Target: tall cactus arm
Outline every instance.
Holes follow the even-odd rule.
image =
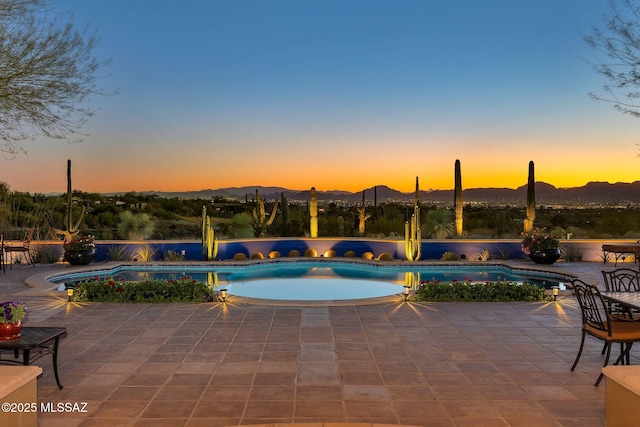
[[[81,214],[77,221],[74,224],[72,219],[73,209],[72,184],[71,175],[71,161],[70,158],[67,162],[67,192],[66,199],[67,197],[65,212],[65,217],[63,222],[66,229],[64,230],[53,228],[54,233],[63,237],[65,241],[69,241],[73,236],[78,234],[80,225],[85,212],[85,207],[82,208]]]
[[[274,204],[272,212],[269,219],[266,223],[266,225],[267,227],[271,225],[274,221],[276,217],[278,208],[278,201],[276,200]]]
[[[418,177],[416,177],[416,191],[414,205],[414,212],[412,215],[410,220],[405,222],[405,255],[409,261],[416,261],[420,259],[421,255],[421,240],[419,194],[419,188]]]
[[[206,213],[206,207],[203,206],[202,229],[202,250],[203,258],[208,261],[215,259],[218,253],[218,240],[215,236],[215,231],[211,225],[211,221],[210,217]]]
[[[527,189],[526,212],[526,217],[524,221],[524,232],[529,233],[533,230],[533,225],[536,217],[535,208],[535,183],[534,166],[534,162],[530,160],[529,165],[528,180]]]
[[[207,211],[206,206],[203,206],[202,213],[201,226],[202,230],[202,252],[203,256],[206,256],[207,241],[206,226]]]
[[[312,187],[309,194],[310,199],[309,202],[310,227],[310,237],[314,238],[318,237],[318,210],[317,193],[315,187]]]

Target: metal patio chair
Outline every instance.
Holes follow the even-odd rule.
[[[34,260],[30,252],[30,245],[36,228],[31,228],[25,233],[24,237],[20,244],[14,245],[8,245],[4,246],[4,252],[10,256],[10,267],[11,269],[14,261],[13,257],[15,253],[22,254],[28,264],[35,266]]]
[[[628,268],[622,268],[609,271],[601,271],[606,290],[614,292],[640,292],[640,271],[633,270]],[[612,314],[617,317],[627,317],[631,318],[640,316],[640,312],[623,307],[616,304],[611,304],[609,307]]]
[[[571,370],[572,372],[577,365],[583,351],[585,336],[588,334],[600,340],[604,341],[606,350],[605,361],[603,367],[608,365],[612,343],[621,343],[621,352],[614,364],[629,364],[629,352],[633,343],[640,341],[640,321],[630,319],[626,320],[615,318],[611,315],[603,298],[598,288],[594,285],[587,284],[576,278],[572,282],[575,294],[580,306],[582,318],[582,334],[580,348]],[[594,385],[598,386],[604,376],[601,372]]]
[[[601,271],[607,291],[624,292],[636,292],[640,291],[640,271],[627,268],[622,268],[609,271]]]

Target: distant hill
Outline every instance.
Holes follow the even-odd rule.
[[[632,183],[621,183],[591,182],[581,187],[559,188],[545,182],[535,182],[537,204],[556,204],[579,205],[598,204],[615,205],[640,204],[640,180]],[[163,197],[202,198],[224,197],[242,200],[254,200],[256,188],[261,197],[271,200],[279,199],[282,193],[291,201],[305,201],[309,199],[309,190],[292,190],[281,187],[246,186],[183,192],[140,192],[144,194],[153,194]],[[527,187],[523,185],[515,189],[505,188],[475,188],[463,189],[463,201],[467,203],[506,204],[521,205],[525,204]],[[404,193],[384,185],[364,189],[366,203],[371,204],[374,200],[374,194],[378,203],[393,201],[411,202],[414,197],[414,192]],[[352,192],[340,190],[317,191],[318,200],[354,203],[362,203],[362,192]],[[419,195],[421,203],[453,203],[453,190],[421,190]]]

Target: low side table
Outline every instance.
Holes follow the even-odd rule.
[[[57,357],[60,337],[66,334],[66,328],[60,327],[22,327],[21,331],[21,335],[18,339],[6,341],[0,341],[0,363],[29,365],[36,360],[48,354],[52,354],[55,380],[59,389],[63,388],[59,380],[57,362]],[[13,359],[2,359],[2,352],[13,351]],[[18,358],[21,351],[22,353],[22,359]]]

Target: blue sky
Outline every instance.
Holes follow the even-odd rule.
[[[23,144],[29,155],[3,161],[3,178],[13,189],[32,192],[65,191],[66,158],[73,159],[74,187],[86,191],[192,190],[247,185],[275,185],[298,189],[308,188],[357,190],[385,183],[402,191],[411,191],[418,175],[424,188],[453,188],[453,162],[461,160],[464,187],[516,187],[526,183],[528,161],[536,162],[536,178],[560,186],[578,186],[590,181],[637,181],[637,139],[640,122],[615,112],[609,104],[593,102],[588,95],[606,83],[589,67],[596,54],[581,38],[610,11],[602,0],[513,0],[284,1],[60,0],[56,10],[72,12],[77,26],[88,24],[102,37],[95,55],[113,60],[99,83],[108,91],[118,90],[118,95],[94,98],[90,105],[99,110],[84,129],[89,134],[79,145],[42,139]],[[23,172],[38,167],[38,177]]]

